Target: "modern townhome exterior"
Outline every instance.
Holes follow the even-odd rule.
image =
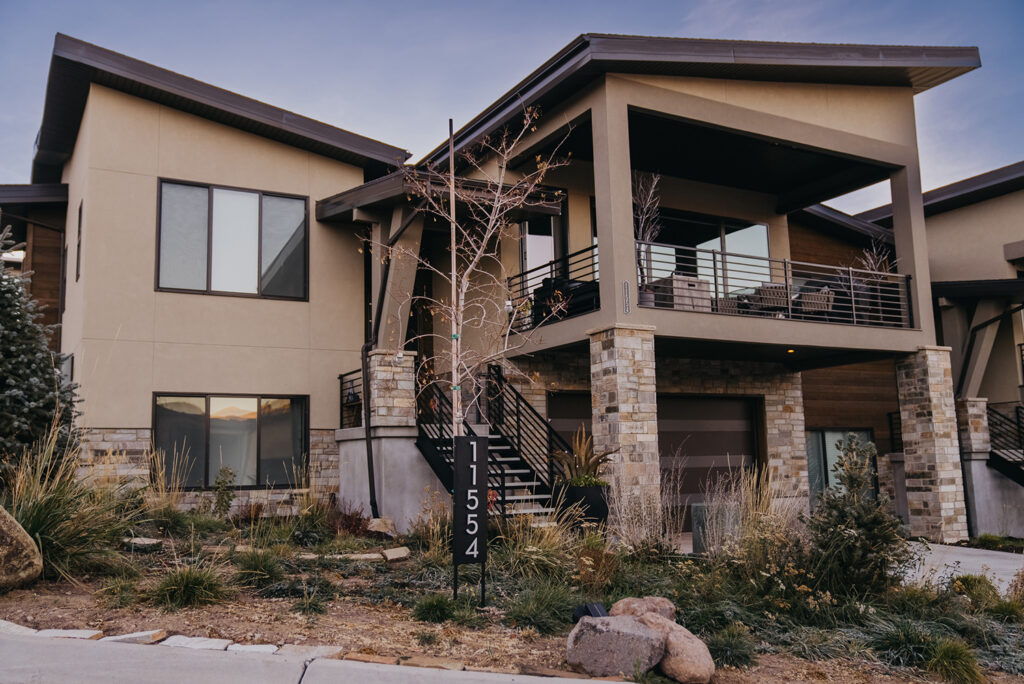
[[[948,543],[968,536],[960,446],[974,434],[958,435],[955,382],[945,317],[938,337],[932,303],[941,262],[928,248],[934,229],[920,186],[913,96],[980,66],[977,48],[800,44],[581,35],[454,134],[456,153],[522,119],[523,107],[538,107],[543,114],[524,142],[523,166],[537,155],[572,153],[544,179],[564,200],[522,219],[518,244],[501,246],[500,270],[510,310],[531,312],[515,322],[524,345],[487,375],[487,401],[472,407],[466,428],[492,436],[491,480],[513,511],[544,510],[555,479],[549,455],[580,423],[593,433],[596,449],[616,452],[607,476],[628,495],[660,500],[664,479],[680,482],[679,503],[697,502],[711,477],[735,467],[764,466],[785,495],[807,501],[827,482],[834,440],[852,429],[879,443],[879,486],[893,495],[913,534]],[[73,379],[81,385],[86,452],[93,460],[111,450],[123,454],[121,467],[146,472],[141,457],[150,444],[169,452],[187,445],[194,489],[210,486],[222,464],[230,465],[245,497],[267,497],[287,508],[296,473],[308,462],[313,491],[364,505],[404,526],[419,512],[425,488],[451,489],[443,383],[417,384],[416,361],[431,354],[414,331],[443,330],[446,322],[410,305],[410,291],[437,288],[436,278],[414,260],[386,260],[376,245],[397,245],[442,269],[448,258],[446,228],[417,213],[410,199],[407,153],[64,36],[57,37],[31,185],[0,187],[0,208],[24,220],[34,291],[57,301],[61,351],[73,355]],[[660,173],[660,232],[639,242],[633,229],[633,173]],[[847,216],[820,203],[879,181],[889,181],[892,203],[886,216]],[[413,168],[448,169],[448,144],[435,150]],[[480,171],[455,163],[461,182],[481,182]],[[891,247],[887,261],[864,258],[878,243]],[[567,303],[549,316],[554,291]]]

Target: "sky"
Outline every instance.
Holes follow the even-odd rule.
[[[813,0],[537,1],[533,0],[452,2],[254,1],[223,0],[196,2],[0,0],[0,183],[28,183],[35,136],[39,126],[54,33],[61,32],[283,108],[410,150],[417,160],[446,138],[448,117],[462,125],[581,33],[594,32],[748,40],[978,46],[983,67],[915,97],[923,186],[926,190],[1024,159],[1024,77],[1024,52],[1017,46],[1024,26],[1024,0]],[[829,202],[843,211],[860,211],[888,201],[888,189],[875,187]]]

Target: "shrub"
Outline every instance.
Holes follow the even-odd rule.
[[[1004,539],[996,534],[986,533],[980,535],[974,539],[972,545],[978,548],[990,550],[1002,550]]]
[[[988,615],[1000,620],[1008,622],[1019,622],[1024,621],[1024,604],[1017,600],[1013,599],[1000,599],[994,605],[990,606],[987,610]]]
[[[580,599],[563,583],[545,582],[535,587],[522,592],[515,597],[506,612],[506,621],[513,627],[532,627],[541,633],[548,634],[558,632],[572,622],[573,612]]]
[[[224,466],[219,469],[218,474],[214,482],[214,498],[213,511],[216,516],[222,519],[227,519],[232,504],[235,498],[234,483],[234,473],[231,468]]]
[[[748,628],[742,623],[734,622],[715,633],[707,640],[706,644],[717,666],[748,667],[756,664],[756,643]]]
[[[172,505],[167,505],[150,511],[149,518],[152,524],[156,527],[158,531],[166,536],[179,537],[188,534],[190,530],[188,513]]]
[[[263,598],[304,598],[311,595],[316,595],[327,601],[334,598],[337,592],[335,586],[319,574],[314,574],[307,578],[293,578],[266,585],[258,590],[258,595]]]
[[[36,542],[42,554],[45,576],[71,579],[75,572],[111,568],[121,557],[116,548],[119,541],[133,522],[130,517],[135,509],[121,505],[129,489],[126,480],[109,481],[102,487],[78,477],[79,447],[74,443],[62,445],[60,427],[55,421],[44,439],[31,450],[26,450],[14,464],[8,478],[8,487],[0,501]]]
[[[836,444],[842,453],[834,469],[837,485],[824,491],[808,523],[811,540],[811,570],[816,579],[816,588],[837,595],[859,595],[880,593],[900,583],[905,569],[914,558],[910,545],[901,532],[901,521],[887,511],[886,502],[875,495],[872,486],[872,467],[877,453],[872,443],[862,445],[853,433]]]
[[[262,520],[265,508],[263,503],[249,500],[239,506],[237,512],[230,517],[230,521],[234,527],[241,529],[246,528],[251,528],[259,524]]]
[[[326,613],[326,604],[323,597],[316,593],[311,593],[297,600],[292,607],[293,612],[297,612],[308,616],[322,614]]]
[[[455,609],[453,602],[449,597],[443,594],[430,594],[419,599],[414,606],[413,611],[413,618],[420,621],[438,623],[445,622],[453,617]]]
[[[63,452],[74,439],[71,427],[75,398],[74,386],[62,380],[57,370],[64,357],[51,353],[46,339],[53,329],[38,323],[42,315],[35,300],[30,297],[25,286],[27,276],[13,273],[4,261],[0,266],[0,377],[0,484],[6,480],[7,459],[55,438],[57,451]],[[14,248],[9,227],[0,230],[0,254]]]
[[[365,514],[361,505],[356,504],[343,500],[339,505],[334,516],[332,518],[332,525],[336,533],[341,533],[359,537],[366,536],[369,519]]]
[[[577,566],[575,579],[584,593],[588,595],[597,595],[608,587],[618,571],[620,564],[618,556],[608,549],[608,543],[602,533],[592,532],[584,536],[577,558]]]
[[[226,599],[230,594],[223,584],[215,568],[210,565],[187,565],[169,570],[149,593],[149,597],[152,602],[168,610],[172,610],[215,603]]]
[[[1000,601],[999,591],[988,577],[983,575],[971,574],[962,574],[951,578],[949,582],[949,589],[959,595],[968,597],[972,606],[978,610],[985,611],[994,606]]]
[[[264,549],[256,549],[234,554],[232,561],[237,568],[234,581],[240,585],[261,588],[280,581],[284,575],[283,567],[277,554],[272,551]]]
[[[929,656],[935,640],[931,633],[924,629],[917,623],[907,620],[897,620],[878,634],[870,643],[871,648],[878,652],[882,659],[891,665],[898,666],[914,667],[922,665]]]
[[[422,551],[421,562],[425,567],[438,568],[447,567],[450,562],[452,532],[451,509],[440,493],[427,486],[425,492],[421,514],[417,520],[412,523],[410,534],[410,542]]]
[[[435,644],[439,641],[439,637],[436,632],[427,630],[419,630],[414,635],[417,644],[421,646],[430,646]]]
[[[924,663],[924,669],[935,674],[944,680],[956,684],[979,684],[986,681],[974,654],[964,643],[946,638],[936,640]]]
[[[546,526],[534,526],[535,520],[532,515],[511,516],[500,523],[500,533],[494,544],[495,564],[511,576],[525,579],[548,578],[557,580],[565,579],[574,568],[581,540],[578,530],[583,518],[580,506],[570,506],[557,509],[550,517]]]
[[[138,600],[139,596],[136,578],[121,575],[113,577],[109,579],[98,593],[102,598],[107,607],[112,608],[122,608],[133,604]]]

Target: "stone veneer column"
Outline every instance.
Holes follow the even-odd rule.
[[[371,389],[371,412],[370,423],[371,427],[386,426],[416,426],[416,402],[415,353],[406,351],[400,354],[395,351],[376,350],[369,353],[369,380],[364,379]]]
[[[590,338],[591,391],[593,418],[592,430],[595,451],[617,450],[611,475],[625,496],[655,497],[660,502],[660,477],[653,326],[617,326],[587,331]]]
[[[947,543],[966,539],[968,535],[950,358],[950,347],[922,347],[915,353],[900,359],[897,364],[897,380],[905,460],[905,475],[911,534],[924,537],[934,542]]]
[[[975,535],[988,531],[992,521],[986,518],[984,511],[991,510],[985,499],[992,496],[993,492],[988,489],[992,476],[988,469],[991,446],[987,406],[988,400],[984,398],[962,398],[957,400],[957,418],[961,457],[963,462],[964,486],[966,505]]]

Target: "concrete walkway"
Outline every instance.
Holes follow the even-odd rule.
[[[347,661],[315,659],[309,662],[300,657],[175,648],[157,645],[143,645],[28,636],[24,637],[0,636],[0,684],[136,684],[141,681],[151,684],[311,684],[379,682],[383,684],[423,683],[490,684],[549,684],[578,680],[370,664]]]
[[[908,579],[913,582],[921,579],[940,578],[958,574],[982,574],[991,578],[1003,592],[1017,573],[1024,567],[1024,555],[1020,554],[963,547],[934,544],[928,546],[921,564],[908,574]],[[917,549],[924,549],[924,545],[915,543]]]

